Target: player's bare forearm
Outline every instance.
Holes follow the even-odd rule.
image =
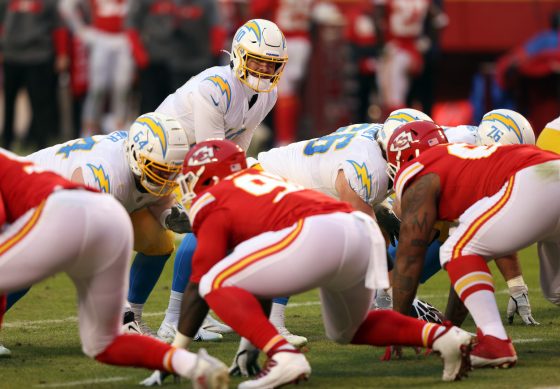
[[[514,253],[500,258],[496,258],[495,261],[496,265],[503,276],[505,281],[508,281],[514,278],[522,275],[522,272],[517,253]]]
[[[393,310],[408,315],[417,290],[427,248],[429,244],[434,223],[437,217],[437,190],[439,186],[439,179],[431,175],[427,175],[414,182],[406,191],[402,197],[401,206],[402,219],[400,230],[400,237],[393,274]]]
[[[194,338],[198,330],[202,324],[209,310],[209,308],[206,302],[199,294],[198,290],[199,284],[197,283],[190,282],[185,290],[181,306],[180,318],[178,328],[179,332],[188,337]]]
[[[468,310],[458,296],[452,285],[450,289],[447,306],[445,314],[446,319],[450,320],[455,326],[461,326],[468,314]]]

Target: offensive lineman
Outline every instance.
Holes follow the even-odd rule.
[[[130,215],[134,229],[134,248],[137,253],[134,262],[150,263],[168,259],[174,249],[174,237],[170,230],[182,233],[190,227],[185,214],[172,193],[177,186],[173,178],[179,173],[183,158],[188,149],[187,137],[185,132],[177,121],[162,114],[150,113],[138,117],[128,132],[121,131],[74,140],[47,148],[31,154],[28,158],[43,168],[51,170],[74,182],[95,188],[102,192],[112,194],[125,208]],[[137,275],[133,264],[130,273],[130,289],[146,282]],[[132,329],[137,332],[145,333],[142,327],[141,317],[137,317],[140,326]],[[10,307],[16,301],[10,301]]]

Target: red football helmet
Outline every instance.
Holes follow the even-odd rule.
[[[387,158],[388,166],[387,171],[390,177],[394,179],[397,172],[403,164],[419,156],[421,152],[431,147],[439,144],[448,143],[447,139],[442,128],[433,122],[425,121],[416,121],[404,124],[396,129],[389,140],[387,148]]]
[[[238,145],[231,141],[222,139],[210,139],[199,143],[192,147],[186,155],[183,163],[182,174],[178,179],[181,190],[183,201],[185,203],[193,199],[197,194],[220,181],[223,178],[247,167],[245,152]]]

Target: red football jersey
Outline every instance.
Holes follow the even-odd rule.
[[[196,282],[215,264],[225,257],[230,250],[240,243],[265,232],[281,230],[294,224],[299,220],[309,216],[337,212],[353,212],[350,204],[338,201],[321,193],[306,189],[272,174],[253,169],[247,169],[226,178],[197,197],[193,202],[189,212],[192,228],[198,239],[196,251],[194,255],[191,281]]]
[[[124,28],[124,21],[128,8],[127,0],[90,0],[90,4],[92,12],[92,19],[91,24],[96,28],[103,31],[115,33],[118,32],[122,32]]]
[[[513,174],[527,167],[542,163],[547,161],[560,159],[560,155],[542,150],[532,145],[506,145],[476,146],[460,143],[439,145],[425,151],[410,162],[401,167],[395,179],[395,191],[399,200],[408,185],[418,178],[431,173],[437,174],[440,179],[440,195],[438,213],[438,220],[455,221],[463,212],[473,204],[484,197],[490,196],[498,192]]]
[[[12,223],[24,214],[29,210],[36,207],[50,195],[55,190],[65,188],[63,189],[85,188],[84,186],[71,182],[52,172],[44,171],[29,161],[10,153],[3,149],[0,149],[0,191],[5,213],[5,218],[4,222]]]

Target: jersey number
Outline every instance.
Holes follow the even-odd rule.
[[[279,202],[283,197],[292,192],[300,191],[304,189],[302,186],[288,182],[276,176],[268,174],[264,171],[259,174],[245,174],[233,179],[233,182],[235,186],[255,196],[260,196],[268,194],[278,188],[282,188],[275,197],[273,201],[275,203]]]

